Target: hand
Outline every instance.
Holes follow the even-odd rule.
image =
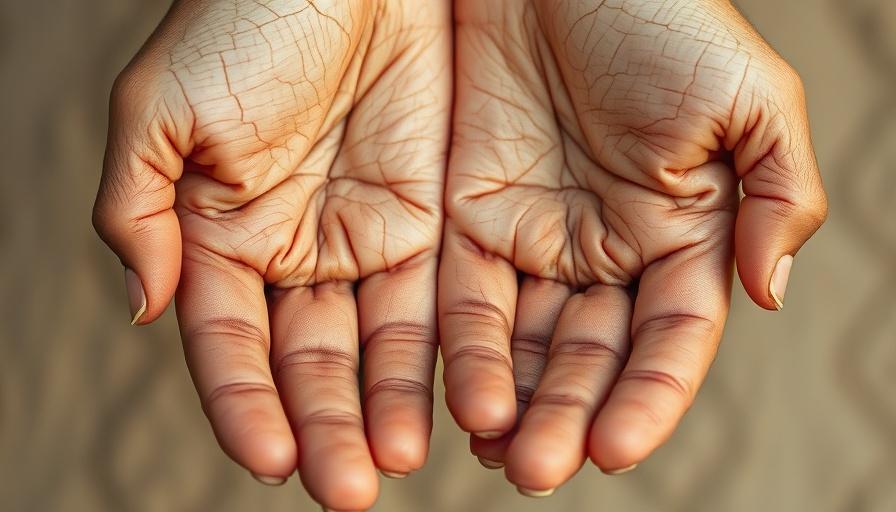
[[[124,262],[135,323],[150,323],[163,312],[177,288],[177,310],[187,361],[206,413],[224,451],[267,483],[281,483],[297,468],[312,498],[333,509],[364,509],[372,505],[378,488],[375,468],[398,477],[422,466],[427,453],[432,417],[432,384],[436,355],[435,285],[451,95],[449,6],[410,1],[336,2],[326,8],[313,2],[179,0],[114,86],[107,156],[94,214],[96,230]],[[360,404],[358,375],[362,348],[364,359]]]
[[[733,256],[746,291],[758,305],[773,310],[783,298],[792,256],[823,222],[827,207],[810,141],[803,93],[798,78],[727,1],[663,2],[649,0],[481,2],[455,1],[457,74],[454,132],[446,189],[446,224],[439,278],[439,310],[447,405],[461,428],[473,433],[472,449],[488,466],[506,465],[506,477],[528,495],[545,495],[574,475],[587,456],[604,471],[617,472],[638,463],[668,439],[693,400],[717,350],[729,305]],[[738,209],[738,179],[745,195]]]

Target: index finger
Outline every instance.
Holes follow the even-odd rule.
[[[644,459],[658,447],[667,441],[694,400],[698,390],[717,352],[730,303],[732,244],[723,237],[719,240],[688,247],[650,265],[642,275],[633,313],[632,328],[632,351],[629,359],[603,407],[598,412],[590,433],[589,451],[592,461],[603,470],[611,473],[631,467]]]

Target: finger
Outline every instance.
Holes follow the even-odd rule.
[[[571,288],[567,285],[527,275],[523,280],[519,290],[516,311],[516,320],[511,340],[511,354],[517,406],[517,423],[525,412],[543,374],[548,360],[548,352],[557,322],[564,305],[572,293]],[[499,439],[489,440],[471,436],[471,452],[478,457],[483,465],[491,469],[503,466],[506,450],[515,435],[513,430]]]
[[[296,445],[271,375],[269,360],[269,337],[268,316],[262,280],[254,270],[240,264],[192,248],[186,252],[176,306],[187,362],[205,412],[224,451],[238,463],[268,482],[281,483],[296,470]]]
[[[179,278],[181,261],[181,233],[173,207],[175,195],[173,182],[181,176],[183,165],[182,156],[190,153],[189,141],[192,116],[177,94],[162,91],[135,71],[126,70],[117,80],[113,90],[110,108],[110,123],[102,176],[93,212],[93,223],[98,234],[118,256],[126,269],[126,281],[132,323],[144,324],[154,320],[163,313],[173,296]]]
[[[569,479],[580,469],[586,458],[587,436],[598,407],[603,401],[624,366],[629,354],[632,301],[622,287],[594,285],[583,294],[578,294],[569,299],[560,316],[551,347],[547,368],[507,454],[507,478],[517,486],[524,495],[542,496],[548,494]]]
[[[372,506],[378,492],[378,480],[364,432],[358,383],[359,353],[357,311],[351,283],[331,282],[284,292],[272,304],[272,330],[274,338],[271,355],[274,376],[299,447],[299,473],[305,488],[316,501],[334,510],[363,510]]]
[[[642,276],[635,304],[631,328],[633,345],[630,357],[604,405],[598,413],[590,434],[589,450],[592,461],[605,472],[616,472],[640,462],[668,439],[691,404],[717,351],[730,301],[732,251],[727,240],[691,246],[650,264]]]
[[[432,425],[433,385],[438,343],[436,328],[436,295],[435,286],[437,261],[431,254],[410,262],[394,270],[374,275],[364,280],[358,290],[359,327],[363,353],[363,377],[364,415],[371,452],[377,467],[387,476],[402,477],[423,466],[427,455]]]
[[[729,134],[729,147],[735,144],[735,163],[737,171],[743,178],[742,187],[744,194],[737,220],[735,233],[738,273],[748,294],[759,305],[767,309],[781,309],[793,258],[802,245],[809,239],[825,220],[827,213],[827,203],[810,138],[804,93],[798,75],[780,61],[780,72],[771,78],[779,83],[770,84],[778,93],[761,100],[752,97],[748,107],[734,109],[744,119],[735,121],[735,126],[744,126]]]
[[[516,420],[516,407],[510,348],[517,291],[517,279],[515,269],[505,260],[484,251],[468,238],[460,234],[450,220],[446,223],[441,265],[439,269],[438,308],[447,405],[456,422],[464,430],[486,438],[497,438],[512,429]]]

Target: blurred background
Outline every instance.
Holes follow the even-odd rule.
[[[383,481],[377,511],[560,511],[613,510],[652,511],[896,511],[896,2],[889,0],[742,0],[742,9],[765,37],[802,75],[807,91],[814,141],[831,205],[829,221],[797,257],[783,313],[768,313],[753,305],[736,284],[732,311],[720,354],[694,406],[671,441],[630,475],[606,477],[589,466],[551,498],[536,501],[519,497],[500,472],[487,472],[466,449],[467,439],[450,420],[438,385],[433,451],[426,468],[403,481]],[[184,363],[173,312],[150,327],[130,328],[121,265],[92,232],[90,212],[100,173],[111,83],[161,18],[170,0],[0,0],[0,195],[0,511],[318,511],[294,477],[285,487],[270,489],[259,484],[222,454],[202,413]]]

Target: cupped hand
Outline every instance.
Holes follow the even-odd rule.
[[[728,308],[734,255],[742,284],[755,302],[766,309],[780,308],[793,255],[825,219],[826,205],[810,140],[800,80],[726,0],[665,2],[645,0],[481,2],[455,1],[457,74],[453,137],[446,189],[446,223],[439,279],[439,310],[448,407],[461,427],[472,433],[472,450],[490,467],[506,466],[506,475],[524,494],[546,495],[577,472],[588,455],[604,472],[618,472],[638,463],[669,438],[693,400],[717,351]],[[738,183],[746,197],[738,202]]]
[[[449,6],[415,1],[348,2],[180,0],[115,84],[104,172],[94,213],[96,229],[124,263],[135,323],[156,320],[177,290],[177,310],[187,361],[205,411],[224,451],[265,482],[280,483],[297,469],[311,496],[329,508],[344,510],[369,508],[377,494],[377,470],[398,477],[422,466],[428,450],[436,344],[435,278],[442,224],[442,198],[451,98]]]

